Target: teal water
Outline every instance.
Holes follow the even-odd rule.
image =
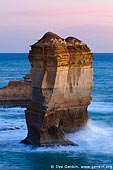
[[[76,147],[69,146],[67,147],[60,146],[48,147],[35,147],[22,144],[20,141],[25,138],[27,133],[25,120],[24,113],[25,108],[16,107],[12,108],[0,108],[0,170],[40,170],[63,169],[80,169],[84,170],[91,169],[113,169],[113,54],[98,54],[94,54],[93,68],[94,66],[94,87],[92,93],[92,101],[88,109],[89,115],[89,120],[85,128],[81,130],[74,134],[69,134],[68,136],[72,141],[77,143],[80,146]],[[30,68],[30,64],[27,58],[27,54],[0,54],[0,87],[6,86],[9,80],[20,80],[25,74],[29,72]]]

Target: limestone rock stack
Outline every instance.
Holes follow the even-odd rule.
[[[71,144],[65,136],[65,133],[75,132],[87,122],[88,118],[87,108],[90,103],[91,98],[90,95],[92,88],[92,79],[93,75],[92,64],[92,55],[90,50],[85,43],[73,37],[69,37],[64,39],[53,33],[48,32],[36,43],[32,46],[29,54],[29,58],[32,67],[31,71],[32,91],[32,101],[30,105],[26,111],[26,119],[28,130],[28,134],[24,142],[36,145],[42,145],[40,146],[57,144],[66,145]]]
[[[24,106],[24,107],[28,106],[31,100],[32,92],[31,82],[30,78],[30,74],[26,74],[28,75],[25,75],[24,80],[10,81],[7,86],[6,86],[2,88],[0,88],[0,106],[9,106],[7,107],[12,106],[10,107],[15,106]]]

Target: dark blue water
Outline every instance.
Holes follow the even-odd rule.
[[[37,148],[32,146],[28,146],[20,143],[20,141],[26,137],[26,125],[24,115],[24,108],[17,107],[13,108],[0,108],[0,170],[40,170],[63,169],[80,169],[84,170],[91,169],[109,169],[113,169],[113,54],[94,54],[94,59],[93,63],[94,71],[94,85],[92,93],[92,100],[91,104],[88,109],[89,113],[89,120],[85,128],[81,130],[74,134],[69,134],[68,137],[74,142],[78,143],[79,147],[74,147],[70,146],[66,147],[45,147]],[[29,72],[30,68],[30,64],[27,58],[27,54],[0,54],[0,88],[7,84],[9,80],[20,80],[25,74]]]
[[[18,54],[12,53],[2,53],[4,54],[0,54],[0,87],[2,87],[7,84],[10,80],[21,80],[25,74],[29,72],[30,68],[30,64],[27,58],[28,56],[28,54],[22,53]]]

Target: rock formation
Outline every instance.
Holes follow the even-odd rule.
[[[65,133],[74,132],[86,124],[88,117],[87,108],[90,103],[91,98],[90,95],[92,88],[92,79],[93,75],[92,64],[92,55],[90,50],[85,43],[73,37],[69,37],[64,39],[53,33],[48,32],[36,43],[32,46],[29,54],[29,58],[32,67],[31,71],[32,89],[32,101],[26,111],[26,119],[28,130],[28,134],[26,138],[23,142],[26,143],[43,146],[48,145],[64,145],[73,144],[66,138]]]
[[[12,106],[10,107],[15,106],[22,106],[26,107],[30,104],[32,93],[31,82],[30,78],[30,74],[27,74],[24,78],[24,80],[18,81],[10,81],[8,85],[7,86],[0,89],[0,105],[3,106],[9,106],[7,107]]]

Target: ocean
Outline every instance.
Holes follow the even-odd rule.
[[[63,147],[65,146],[43,147],[36,147],[29,145],[22,144],[21,141],[27,136],[27,131],[24,112],[25,108],[18,107],[6,108],[0,107],[0,170],[41,170],[62,169],[71,170],[80,169],[85,170],[94,169],[96,170],[113,169],[113,53],[94,53],[93,56],[94,80],[94,84],[92,94],[92,101],[88,108],[89,120],[87,124],[84,128],[73,134],[68,134],[68,138],[74,142],[78,144],[78,146],[71,146]],[[21,54],[9,53],[4,54],[0,53],[0,87],[6,86],[10,80],[21,80],[25,74],[30,71],[30,64],[28,60],[28,54],[20,53]]]

